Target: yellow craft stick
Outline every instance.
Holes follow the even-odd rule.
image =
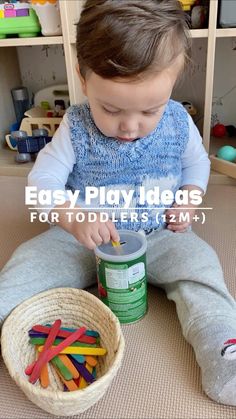
[[[86,355],[85,359],[87,364],[88,364],[93,367],[94,367],[96,366],[98,362],[96,358],[92,356],[88,355]]]
[[[58,357],[68,369],[71,373],[75,379],[79,378],[80,375],[78,371],[75,367],[73,363],[71,361],[66,354],[59,354]]]
[[[113,247],[117,247],[120,246],[120,242],[118,241],[112,241],[112,245]]]
[[[81,376],[80,378],[79,385],[79,389],[82,389],[87,387],[88,385],[85,379],[83,379],[85,378]]]
[[[92,355],[101,356],[106,354],[107,352],[108,351],[104,348],[88,347],[72,347],[72,346],[64,349],[59,353],[62,354],[73,354],[88,355]],[[44,346],[39,346],[38,351],[41,353],[44,347]],[[50,350],[51,349],[57,348],[57,346],[51,346]]]

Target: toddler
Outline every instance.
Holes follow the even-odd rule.
[[[67,112],[52,141],[41,151],[29,176],[29,186],[37,186],[38,190],[80,190],[79,198],[69,220],[65,212],[70,205],[69,198],[64,205],[58,206],[59,222],[44,233],[21,245],[14,253],[1,272],[0,283],[0,324],[11,310],[23,300],[46,289],[57,287],[87,287],[94,283],[96,271],[93,249],[98,245],[119,239],[119,229],[141,230],[146,234],[148,242],[147,260],[149,282],[164,289],[169,299],[174,301],[185,338],[192,345],[202,372],[202,382],[204,390],[209,397],[220,403],[236,405],[236,362],[229,359],[230,344],[224,345],[227,340],[236,337],[236,305],[225,284],[219,262],[214,250],[190,230],[194,214],[193,206],[188,204],[189,219],[183,221],[181,217],[181,206],[172,199],[168,205],[141,204],[139,199],[140,187],[144,187],[146,191],[159,187],[160,192],[168,190],[175,196],[177,191],[197,191],[201,196],[205,193],[209,176],[210,164],[199,133],[191,118],[181,104],[170,99],[172,91],[188,60],[190,44],[185,14],[177,0],[86,0],[77,29],[78,74],[86,100],[83,104],[72,106]],[[89,222],[85,199],[85,191],[87,186],[104,187],[108,190],[134,190],[130,208],[136,208],[138,215],[136,220],[130,216],[124,221],[122,217],[122,203],[113,206],[94,201],[92,207],[96,209],[98,217],[95,222]],[[117,221],[102,222],[98,216],[103,207],[108,207],[108,215],[115,211]],[[76,215],[78,210],[84,213],[84,222],[77,222]],[[141,218],[142,211],[148,212],[147,221]],[[53,205],[47,209],[51,216]],[[161,217],[156,217],[157,209]]]

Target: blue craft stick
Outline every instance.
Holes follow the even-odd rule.
[[[96,367],[94,367],[92,371],[92,376],[93,374],[94,379],[96,379],[97,375]]]
[[[71,354],[71,355],[75,360],[81,364],[85,363],[85,356],[83,355],[75,354]]]
[[[74,365],[80,374],[84,378],[86,382],[91,383],[95,381],[95,380],[94,376],[90,373],[84,365],[77,362],[74,358],[69,355],[68,356],[71,360]]]
[[[85,335],[95,337],[100,337],[99,333],[97,331],[91,330],[86,330]],[[61,327],[61,331],[62,330],[73,332],[77,330],[78,329],[72,328]],[[51,327],[51,324],[46,324],[46,326]]]

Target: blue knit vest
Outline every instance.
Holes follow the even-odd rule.
[[[171,207],[171,203],[164,206],[162,202],[158,205],[140,204],[140,187],[144,186],[145,192],[156,187],[160,187],[160,193],[165,190],[170,190],[175,194],[181,185],[182,172],[181,157],[186,148],[189,136],[188,114],[181,104],[170,99],[162,117],[156,128],[147,136],[132,142],[122,142],[116,139],[104,136],[96,126],[93,119],[88,102],[78,105],[73,105],[67,112],[70,130],[71,140],[76,159],[72,172],[68,178],[66,188],[74,191],[79,189],[82,200],[78,201],[79,205],[84,206],[83,201],[85,197],[85,188],[91,186],[99,188],[104,185],[107,190],[134,190],[134,197],[128,210],[123,210],[127,215],[127,219],[121,220],[121,209],[124,205],[124,201],[120,200],[119,205],[100,205],[99,198],[93,202],[92,208],[106,208],[106,212],[114,215],[116,228],[120,229],[145,230],[147,233],[153,229],[158,230],[165,226],[162,215],[167,207]],[[138,214],[138,220],[131,217],[131,213]],[[146,213],[145,219],[141,216]]]

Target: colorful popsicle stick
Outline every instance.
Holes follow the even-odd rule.
[[[31,382],[35,382],[33,381],[32,380],[32,374],[34,374],[34,371],[37,365],[40,364],[40,361],[43,356],[44,352],[46,352],[52,345],[56,337],[61,325],[61,320],[59,319],[57,319],[54,323],[46,340],[44,347],[45,348],[43,352],[39,355],[38,359],[26,368],[25,373],[30,376],[29,381]],[[39,372],[37,375],[37,379],[39,378],[40,372],[39,370]]]
[[[47,326],[37,325],[35,325],[31,328],[35,331],[39,332],[48,333],[50,332],[51,328]],[[96,338],[95,338],[91,336],[86,336],[85,334],[79,338],[80,342],[87,343],[96,343]],[[66,338],[70,336],[70,335],[75,332],[72,332],[61,329],[58,332],[57,336],[60,337]],[[85,327],[84,329],[86,330]],[[76,330],[78,330],[77,328]]]
[[[73,391],[78,390],[78,387],[75,381],[73,380],[65,380],[65,379],[61,374],[57,367],[54,365],[53,365],[56,371],[64,385],[66,386],[69,391]],[[52,359],[52,364],[54,364],[54,362]]]
[[[52,356],[56,356],[58,353],[67,354],[72,354],[89,355],[93,355],[100,356],[105,355],[107,351],[106,350],[105,348],[81,347],[74,347],[66,345],[66,348],[64,345],[63,349],[58,348],[66,341],[63,341],[62,343],[57,346],[52,346],[53,353],[55,353],[56,354]],[[44,346],[39,346],[38,350],[42,353]],[[50,354],[50,358],[48,361],[52,358]]]
[[[72,378],[75,379],[79,378],[80,375],[78,370],[76,368],[73,363],[67,355],[63,354],[59,354],[56,358],[58,357],[60,360],[67,368],[71,373],[72,374]]]
[[[93,330],[86,330],[85,335],[94,337],[98,337],[100,336],[98,332]],[[65,330],[68,331],[73,332],[77,329],[74,328],[71,328],[61,327],[61,330]],[[51,327],[51,324],[50,324],[45,325]]]
[[[59,370],[61,374],[64,378],[66,380],[71,380],[73,379],[73,375],[69,369],[67,367],[61,360],[58,356],[56,356],[50,361],[52,362],[54,366],[56,366],[58,370]]]
[[[75,358],[76,361],[83,364],[85,361],[85,356],[83,355],[75,354],[71,354],[72,357]]]
[[[92,356],[88,355],[85,356],[86,363],[90,365],[91,367],[95,367],[96,366],[98,362],[96,358]]]
[[[30,338],[29,342],[34,345],[44,345],[46,340],[45,338],[37,338],[33,337],[35,338]],[[97,345],[96,343],[94,344],[85,343],[77,341],[70,346],[81,347],[97,347]],[[54,346],[56,346],[62,342],[63,342],[63,339],[56,339],[54,342]]]
[[[87,383],[91,383],[95,381],[94,377],[91,373],[92,371],[92,367],[88,366],[87,362],[84,367],[84,365],[79,363],[72,357],[70,358],[70,354],[69,357],[73,363],[78,371],[79,371],[80,376],[81,376],[85,379]],[[87,365],[89,368],[89,369],[86,367]]]
[[[71,344],[73,343],[81,336],[85,333],[85,327],[81,327],[81,328],[77,330],[69,336],[62,342],[57,346],[55,346],[49,349],[43,350],[44,346],[42,348],[42,346],[38,348],[39,352],[44,352],[40,355],[42,355],[38,361],[37,361],[30,378],[30,382],[34,383],[35,382],[36,382],[40,374],[40,372],[44,364],[48,362],[56,356]],[[88,350],[88,348],[73,348],[77,350],[80,349],[84,349]],[[98,348],[94,348],[92,349],[96,349]],[[49,335],[50,337],[50,332]]]

